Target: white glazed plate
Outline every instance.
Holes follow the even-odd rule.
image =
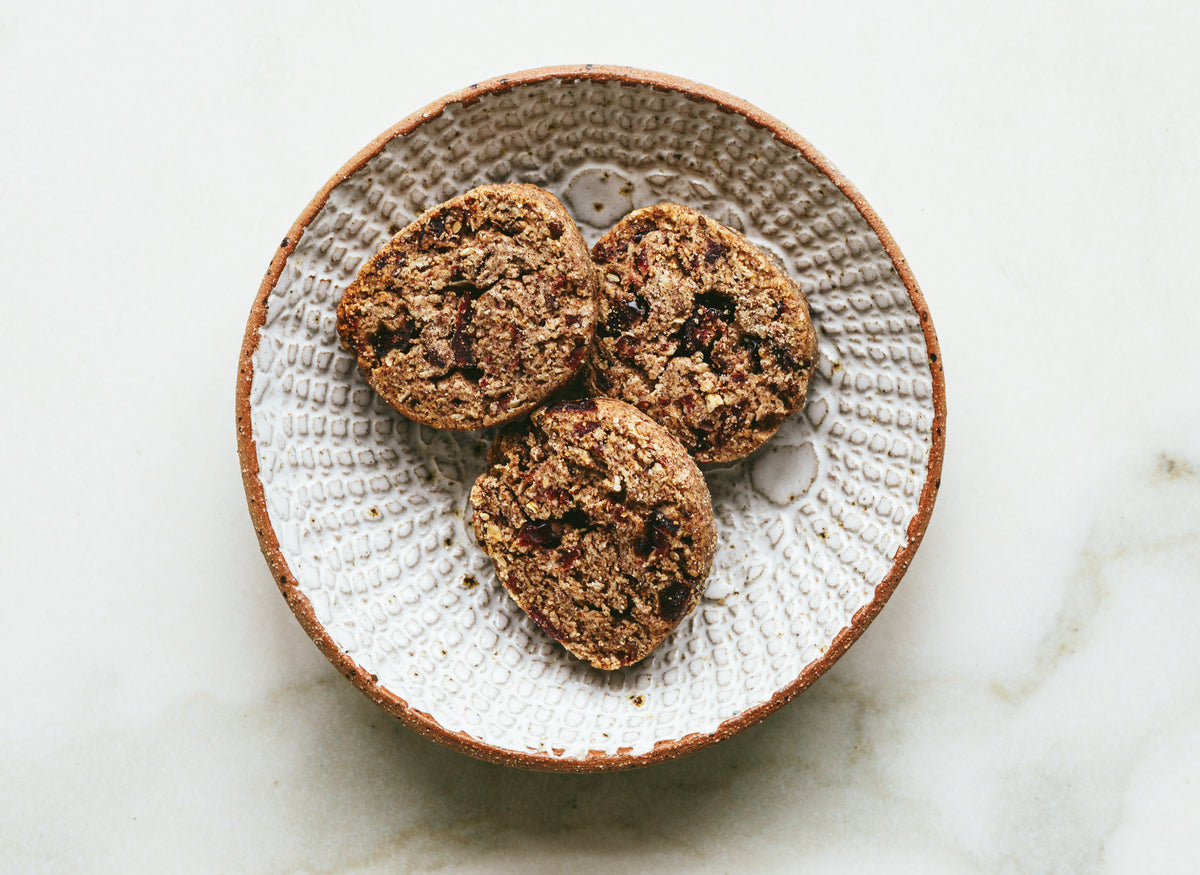
[[[401,122],[362,151],[319,193],[282,243],[252,309],[242,354],[237,397],[239,448],[252,519],[277,582],[301,623],[330,660],[370,697],[414,729],[477,757],[528,767],[566,771],[626,768],[669,759],[727,737],[779,708],[826,670],[875,616],[903,574],[925,530],[939,483],[945,424],[944,384],[932,322],[915,281],[887,230],[854,188],[813,148],[784,125],[734,97],[673,77],[622,68],[586,66],[538,69],[470,87]],[[448,433],[413,423],[379,401],[336,336],[336,303],[364,260],[420,212],[478,185],[505,180],[538,184],[562,198],[590,243],[632,208],[667,200],[692,205],[779,256],[807,295],[820,338],[820,364],[805,407],[767,445],[743,461],[707,469],[720,542],[704,600],[671,637],[645,660],[624,670],[603,673],[570,656],[533,624],[507,596],[471,535],[467,495],[483,464],[491,432]]]

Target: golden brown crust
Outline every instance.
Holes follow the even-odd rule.
[[[711,567],[716,538],[711,499],[703,477],[685,450],[665,429],[625,403],[599,398],[567,401],[536,411],[529,421],[511,427],[499,436],[489,456],[490,469],[478,478],[472,490],[475,538],[493,559],[500,580],[520,607],[545,631],[569,651],[600,669],[614,669],[637,662],[651,652],[699,602]]]
[[[816,337],[803,294],[779,264],[740,235],[687,206],[661,203],[632,212],[599,240],[593,250],[600,286],[597,339],[584,376],[588,390],[628,401],[668,428],[700,462],[728,461],[746,456],[772,436],[786,418],[801,408],[816,361]]]
[[[584,364],[595,330],[595,276],[582,235],[556,197],[532,184],[507,184],[478,187],[429,211],[401,231],[364,265],[338,305],[338,331],[344,346],[353,353],[369,384],[391,405],[413,419],[435,427],[461,430],[505,423],[523,415],[568,383]]]

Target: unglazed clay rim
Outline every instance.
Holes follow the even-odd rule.
[[[480,759],[524,768],[565,772],[590,772],[629,769],[673,759],[728,738],[765,718],[795,697],[833,665],[878,614],[906,572],[926,530],[938,492],[944,452],[946,415],[944,371],[934,326],[917,282],[891,234],[857,189],[814,147],[783,123],[742,100],[712,88],[674,76],[618,66],[580,65],[538,68],[482,82],[439,99],[385,131],[340,169],[309,203],[284,238],[259,289],[249,317],[240,356],[236,398],[236,424],[240,461],[249,510],[262,550],[280,590],[301,625],[333,665],[363,693],[410,728],[442,744]],[[451,104],[470,104],[484,96],[551,79],[613,81],[681,93],[690,99],[708,102],[745,117],[752,125],[769,130],[777,140],[796,149],[849,199],[880,241],[907,290],[924,334],[932,383],[933,424],[927,469],[915,515],[907,528],[907,542],[876,589],[874,600],[860,608],[820,658],[808,664],[796,679],[775,692],[770,699],[720,724],[716,730],[659,742],[647,753],[636,755],[591,751],[582,759],[519,752],[486,744],[464,733],[451,731],[385,688],[336,645],[315,614],[283,554],[266,507],[264,487],[259,475],[258,452],[252,433],[250,395],[254,372],[253,359],[267,315],[267,301],[304,230],[325,204],[332,191],[372,159],[393,138],[407,134],[440,114]]]

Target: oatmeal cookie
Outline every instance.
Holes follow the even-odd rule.
[[[344,346],[353,353],[369,384],[391,405],[412,419],[440,428],[463,430],[504,423],[526,413],[568,383],[585,363],[594,334],[596,280],[585,242],[561,203],[552,194],[527,183],[478,187],[433,209],[400,231],[366,263],[339,303],[337,330]]]
[[[769,439],[787,417],[802,407],[817,358],[816,336],[804,295],[777,262],[742,236],[691,208],[674,204],[662,204],[633,211],[600,239],[593,249],[600,285],[597,339],[583,378],[589,391],[628,401],[668,428],[699,462],[729,461],[745,456]]]
[[[489,452],[489,469],[476,480],[471,493],[475,538],[493,559],[499,579],[520,607],[547,633],[575,655],[600,669],[615,669],[639,661],[664,640],[700,600],[711,567],[716,538],[711,499],[703,477],[683,447],[665,429],[627,404],[604,398],[563,401],[502,432]]]

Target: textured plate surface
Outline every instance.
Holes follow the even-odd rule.
[[[250,316],[238,385],[239,444],[252,517],[276,579],[306,630],[347,677],[413,728],[474,755],[524,766],[564,769],[623,768],[673,757],[736,732],[782,705],[831,665],[877,613],[912,557],[932,510],[944,442],[944,389],[933,329],[921,295],[896,246],[861,196],[810,146],[781,124],[728,95],[668,77],[616,67],[537,70],[471,87],[406,120],[363,151],[319,194],[282,244]],[[607,674],[574,659],[543,634],[507,597],[470,533],[468,491],[483,465],[490,432],[444,433],[409,421],[377,400],[336,338],[335,305],[366,257],[422,211],[484,182],[531,181],[562,198],[590,243],[631,208],[668,200],[693,205],[778,255],[807,294],[820,337],[820,363],[806,408],[750,459],[707,469],[720,536],[714,568],[703,603],[657,651],[636,666]]]

